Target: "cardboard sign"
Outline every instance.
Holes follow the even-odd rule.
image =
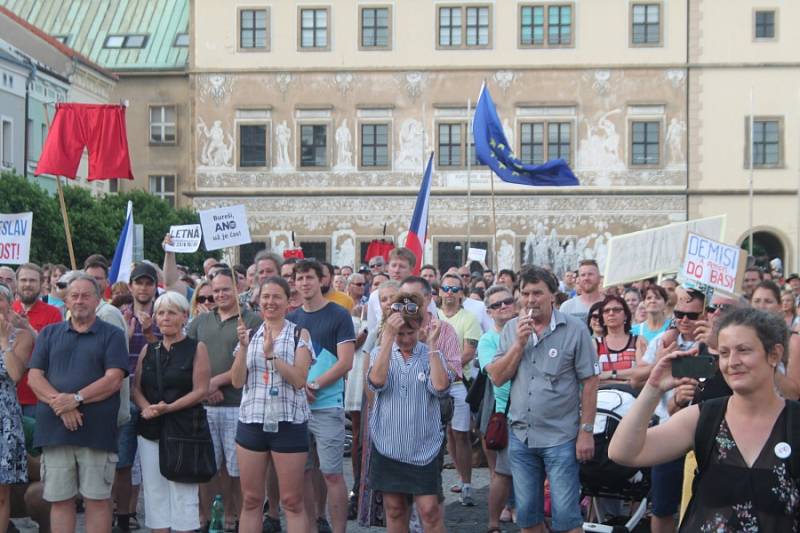
[[[635,281],[663,274],[671,274],[679,271],[687,233],[691,232],[718,240],[723,239],[726,217],[722,215],[708,218],[676,223],[660,227],[612,237],[608,244],[608,253],[605,268],[603,282],[606,287]]]
[[[182,253],[192,253],[198,250],[202,237],[201,224],[193,224],[191,225],[175,225],[170,227],[169,233],[172,239],[172,245],[166,245],[165,250],[169,252]]]
[[[746,264],[746,252],[738,246],[725,244],[694,233],[689,233],[687,237],[684,255],[678,278],[694,284],[733,294],[740,290]]]
[[[0,214],[0,264],[23,264],[29,262],[31,236],[32,232],[32,212],[15,214]]]
[[[481,263],[485,263],[487,251],[482,249],[476,248],[469,248],[468,253],[468,260],[472,260],[477,261]]]
[[[201,211],[199,213],[202,227],[203,239],[207,250],[211,251],[228,247],[236,246],[250,243],[251,241],[245,206],[240,204]]]

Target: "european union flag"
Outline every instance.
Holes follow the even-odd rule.
[[[527,164],[516,158],[506,138],[493,101],[487,88],[484,84],[476,106],[473,122],[473,132],[476,156],[478,160],[485,164],[504,181],[517,184],[536,186],[560,186],[579,185],[579,181],[563,159],[552,160],[538,166]]]

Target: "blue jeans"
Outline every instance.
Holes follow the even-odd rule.
[[[513,431],[509,427],[509,460],[512,467],[514,492],[516,500],[517,518],[517,525],[522,528],[529,528],[544,522],[544,480],[549,477],[552,515],[552,530],[561,531],[582,527],[583,521],[580,506],[581,487],[579,477],[579,466],[576,456],[576,439],[556,446],[544,448],[530,448],[516,437]]]

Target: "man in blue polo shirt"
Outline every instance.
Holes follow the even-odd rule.
[[[42,464],[43,498],[51,503],[51,524],[60,524],[60,531],[74,532],[76,516],[74,498],[79,490],[86,505],[86,530],[92,532],[107,531],[111,523],[111,507],[109,503],[117,458],[117,416],[120,401],[119,392],[123,380],[128,374],[128,352],[123,332],[116,327],[96,318],[96,309],[101,299],[100,287],[92,276],[81,273],[74,276],[67,287],[66,303],[71,315],[70,320],[45,327],[37,338],[30,364],[29,383],[38,400],[34,446],[43,448]]]
[[[323,277],[322,265],[315,261],[304,260],[297,263],[294,270],[295,285],[304,301],[302,307],[289,314],[286,319],[308,330],[311,337],[316,359],[310,369],[306,389],[311,411],[309,430],[312,435],[312,449],[316,450],[321,471],[327,487],[328,510],[334,533],[345,533],[347,518],[347,491],[343,475],[343,454],[345,439],[344,394],[344,378],[352,367],[355,344],[355,334],[352,320],[347,310],[322,296],[321,285]],[[320,532],[328,528],[324,518],[324,496],[315,498],[305,498],[310,519],[317,515]],[[311,494],[313,471],[309,463],[306,473],[306,493]],[[309,454],[310,464],[313,460],[313,454]]]

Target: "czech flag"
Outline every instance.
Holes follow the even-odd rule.
[[[431,152],[426,168],[414,210],[409,230],[406,238],[405,247],[411,250],[416,255],[416,264],[414,267],[414,275],[419,275],[423,257],[424,247],[427,236],[429,206],[430,202],[431,178],[432,162],[434,154]]]
[[[134,230],[133,207],[132,202],[128,200],[126,216],[126,219],[122,229],[109,272],[109,280],[112,284],[121,281],[128,283],[132,271]]]

